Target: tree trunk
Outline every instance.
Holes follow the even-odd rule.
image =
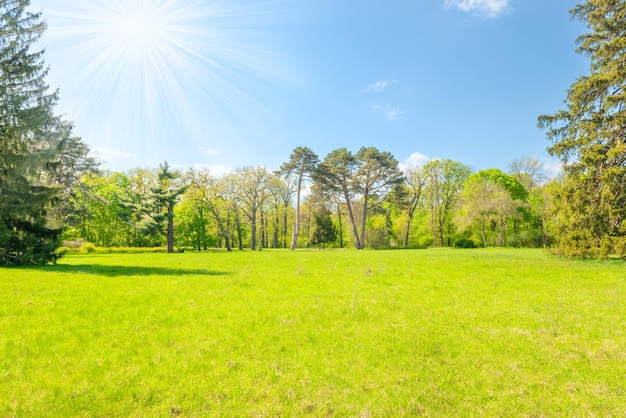
[[[348,190],[344,184],[344,196],[346,203],[349,216],[355,240],[355,245],[357,249],[362,249],[362,244],[359,238],[359,235],[354,216],[350,199]]]
[[[167,236],[167,253],[174,253],[174,216],[173,212],[174,208],[174,204],[172,201],[168,206],[168,213]]]
[[[251,213],[250,222],[251,232],[250,243],[250,247],[252,251],[256,251],[256,234],[257,230],[256,219],[256,211],[255,211]]]
[[[243,241],[241,224],[240,220],[239,215],[236,215],[236,220],[235,218],[236,225],[236,229],[238,241],[238,249],[243,252]]]
[[[361,248],[364,248],[365,238],[365,233],[367,217],[368,192],[366,189],[364,196],[363,204],[362,217],[361,227],[360,238]]]
[[[340,248],[344,248],[343,241],[343,233],[342,216],[340,207],[340,203],[337,203],[338,219],[339,232]]]
[[[300,173],[298,180],[297,202],[296,203],[296,215],[295,224],[292,236],[292,240],[290,250],[295,250],[297,242],[299,236],[300,224],[300,207],[301,187],[303,175],[304,174]]]
[[[481,218],[481,229],[483,241],[483,247],[485,248],[487,247],[487,243],[485,227],[485,219],[483,218]]]
[[[288,216],[288,205],[285,205],[283,219],[283,229],[282,233],[283,237],[283,245],[282,243],[283,248],[287,248],[287,236]]]

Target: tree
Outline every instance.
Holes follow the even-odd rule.
[[[129,197],[121,198],[119,205],[122,210],[119,214],[125,221],[133,226],[142,234],[158,234],[166,238],[167,252],[170,253],[174,252],[174,207],[179,197],[186,190],[186,186],[182,185],[177,181],[181,174],[171,170],[168,163],[165,162],[159,165],[159,169],[155,175],[143,170],[139,170],[133,179],[135,186]]]
[[[313,215],[313,226],[310,241],[312,245],[320,245],[323,250],[325,243],[336,241],[336,229],[334,225],[329,211],[323,208],[323,209],[316,211]]]
[[[282,241],[280,245],[283,248],[287,248],[288,217],[289,217],[291,206],[291,200],[294,195],[298,193],[299,187],[297,183],[299,180],[292,175],[287,173],[279,173],[282,177],[283,180],[277,190],[277,194],[274,198],[281,203],[282,219]],[[277,212],[276,216],[279,216]],[[299,213],[297,217],[299,218]],[[298,227],[299,229],[299,222]]]
[[[578,52],[590,58],[590,74],[579,78],[573,83],[567,93],[566,108],[552,115],[541,115],[538,120],[540,128],[547,130],[547,136],[552,144],[548,149],[551,154],[561,159],[566,178],[559,193],[560,198],[559,207],[562,214],[563,224],[556,236],[557,251],[565,255],[587,257],[606,257],[612,253],[626,255],[626,133],[626,43],[626,0],[588,0],[572,9],[572,16],[585,22],[589,31],[578,38]]]
[[[48,71],[43,58],[44,51],[31,52],[31,48],[38,42],[46,27],[39,13],[28,13],[29,0],[13,0],[0,2],[0,265],[17,264],[44,264],[55,261],[57,257],[54,251],[58,246],[62,227],[50,225],[48,214],[50,208],[57,200],[57,187],[48,183],[56,164],[58,150],[66,132],[58,130],[62,124],[60,118],[54,115],[54,107],[58,99],[57,92],[50,92],[45,80]]]
[[[416,212],[418,208],[424,206],[424,191],[426,184],[426,177],[423,168],[419,167],[411,167],[405,172],[404,198],[404,202],[407,209],[407,214],[408,220],[404,235],[403,245],[407,247],[409,243],[409,238],[413,220]]]
[[[271,196],[273,191],[272,184],[276,179],[269,173],[265,167],[245,167],[238,170],[230,176],[230,183],[232,196],[241,206],[244,213],[250,222],[250,247],[252,251],[256,250],[257,234],[257,224],[259,211],[264,204]]]
[[[356,224],[353,202],[355,191],[353,187],[353,177],[358,165],[358,161],[352,152],[345,148],[341,148],[336,150],[331,151],[318,166],[318,168],[314,173],[314,180],[318,185],[318,187],[326,193],[341,196],[346,206],[355,241],[355,245],[357,249],[363,249]]]
[[[528,191],[519,180],[512,176],[507,174],[496,168],[490,168],[492,169],[481,170],[474,174],[470,175],[469,180],[475,177],[486,180],[490,180],[499,185],[508,191],[512,200],[525,201],[528,197]]]
[[[492,224],[500,230],[500,234],[497,244],[504,245],[504,236],[506,229],[506,219],[510,216],[514,214],[517,207],[509,191],[502,185],[492,178],[478,174],[473,174],[468,179],[463,189],[462,196],[462,205],[461,214],[456,220],[458,226],[462,229],[466,229],[474,224],[478,224],[484,248],[488,246],[487,235],[487,225]]]
[[[381,152],[377,149],[373,147],[362,147],[358,152],[356,156],[359,166],[354,177],[354,185],[361,194],[363,202],[360,237],[361,246],[365,246],[365,233],[368,211],[372,202],[380,203],[393,188],[398,187],[404,182],[404,177],[398,166],[398,161],[388,152]]]
[[[318,156],[309,147],[296,147],[293,151],[290,157],[290,161],[281,165],[280,170],[287,177],[292,175],[296,177],[297,181],[296,196],[297,196],[295,225],[293,231],[290,249],[295,250],[300,230],[300,201],[303,183],[306,179],[306,176],[310,176],[315,170],[319,161]]]
[[[424,165],[424,173],[426,177],[425,199],[430,215],[431,232],[434,240],[433,246],[445,246],[450,244],[450,228],[452,224],[452,215],[460,199],[463,186],[471,172],[470,168],[459,162],[448,160],[434,160]]]
[[[354,236],[356,249],[362,249],[365,245],[365,234],[368,210],[382,202],[389,191],[403,183],[403,175],[399,169],[397,160],[388,152],[381,152],[373,147],[362,147],[356,155],[344,148],[334,150],[326,156],[314,174],[314,180],[324,194],[340,195],[345,203]],[[360,227],[357,227],[357,212],[360,208]],[[360,207],[355,203],[360,200]]]
[[[228,178],[219,178],[215,177],[207,170],[196,173],[194,180],[190,186],[193,191],[198,204],[208,209],[216,224],[219,236],[222,240],[227,251],[232,251],[231,228],[234,224],[234,217],[233,213],[236,209],[227,192],[228,190],[227,184]]]
[[[529,192],[537,187],[549,179],[549,177],[545,169],[545,164],[537,157],[525,157],[513,160],[508,167],[508,172],[520,182],[521,182],[526,189]]]

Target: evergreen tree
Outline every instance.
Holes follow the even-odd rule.
[[[565,177],[558,192],[558,211],[554,218],[558,224],[554,229],[558,252],[569,256],[592,257],[606,257],[612,253],[626,255],[626,47],[626,0],[589,0],[572,9],[572,15],[586,23],[590,31],[578,38],[578,52],[590,57],[590,74],[579,78],[569,89],[565,108],[552,115],[539,116],[539,126],[547,130],[547,136],[552,142],[549,152],[563,160]]]
[[[124,221],[136,228],[138,232],[144,235],[154,235],[158,234],[166,238],[168,254],[174,252],[174,207],[180,195],[184,194],[186,187],[176,180],[181,176],[178,172],[171,170],[167,162],[163,162],[159,167],[155,181],[152,185],[149,178],[140,180],[142,184],[130,193],[128,197],[119,196],[121,210],[119,214]]]
[[[307,180],[304,176],[310,176],[316,169],[319,162],[318,156],[309,147],[296,147],[293,151],[290,157],[290,161],[281,165],[280,170],[286,177],[295,176],[297,180],[297,191],[296,214],[290,249],[295,250],[300,231],[300,206],[301,194],[303,186],[303,182]]]
[[[29,0],[9,0],[0,2],[0,265],[42,263],[53,262],[57,257],[53,251],[58,247],[61,227],[50,225],[47,214],[57,195],[57,187],[49,181],[58,162],[58,150],[66,135],[62,121],[52,112],[58,96],[56,92],[50,92],[45,80],[48,71],[43,59],[44,51],[30,52],[45,30],[45,24],[41,19],[40,14],[27,11]]]
[[[314,222],[313,229],[310,239],[310,243],[313,245],[320,245],[323,250],[325,243],[336,241],[337,232],[332,220],[330,212],[324,209],[325,210],[320,210],[314,213],[313,224]]]

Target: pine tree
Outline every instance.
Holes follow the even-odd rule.
[[[547,136],[552,142],[549,152],[562,160],[566,177],[561,185],[553,218],[558,252],[568,256],[587,257],[606,257],[611,254],[626,255],[626,37],[626,0],[589,0],[572,9],[572,15],[587,23],[590,32],[578,38],[578,52],[590,58],[590,74],[579,78],[569,89],[566,102],[567,108],[552,115],[544,115],[539,118],[539,126],[547,130]]]
[[[168,162],[159,165],[153,184],[145,184],[142,188],[129,191],[129,196],[118,196],[120,210],[119,215],[123,221],[134,227],[139,233],[147,236],[158,234],[166,238],[168,254],[174,252],[174,209],[179,197],[187,188],[179,182],[180,173],[171,170]],[[148,183],[151,179],[146,179]]]
[[[64,124],[52,113],[57,100],[57,91],[50,92],[45,80],[48,70],[43,61],[44,51],[30,52],[32,48],[42,35],[46,27],[39,14],[27,11],[30,0],[2,0],[0,4],[0,265],[21,264],[44,264],[56,260],[54,250],[58,247],[61,228],[50,226],[47,213],[57,194],[57,189],[50,180],[57,159],[57,151],[66,134],[58,129]]]

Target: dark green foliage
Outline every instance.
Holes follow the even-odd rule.
[[[466,238],[460,238],[455,242],[454,247],[457,248],[476,248],[476,245],[474,241],[470,239]]]
[[[326,243],[330,243],[335,241],[337,237],[337,233],[335,225],[333,223],[330,212],[323,210],[314,214],[314,222],[313,231],[309,241],[313,245],[319,245],[322,249]]]
[[[118,214],[124,221],[135,228],[138,233],[147,236],[156,236],[160,235],[166,238],[168,253],[174,252],[174,207],[180,195],[185,191],[186,187],[180,184],[177,180],[180,176],[179,172],[172,171],[167,162],[160,165],[156,178],[150,185],[150,178],[142,179],[141,187],[129,191],[127,196],[118,196],[120,210]],[[151,244],[158,245],[158,241]]]
[[[590,32],[578,38],[578,52],[590,58],[590,74],[579,78],[569,89],[566,102],[566,109],[539,118],[539,126],[547,130],[547,136],[552,142],[549,152],[563,161],[566,179],[560,185],[554,199],[553,214],[556,251],[561,254],[577,257],[606,257],[612,254],[626,256],[626,68],[626,0],[589,0],[572,10],[573,16],[586,23]]]
[[[69,134],[68,125],[52,113],[57,99],[56,92],[49,93],[45,78],[47,71],[43,59],[43,51],[31,52],[31,48],[39,39],[45,29],[45,23],[40,20],[40,15],[27,12],[29,0],[15,0],[0,2],[0,264],[44,264],[55,261],[58,255],[54,253],[62,227],[55,225],[48,212],[57,200],[59,185],[54,179],[54,174],[62,164],[58,154]]]

